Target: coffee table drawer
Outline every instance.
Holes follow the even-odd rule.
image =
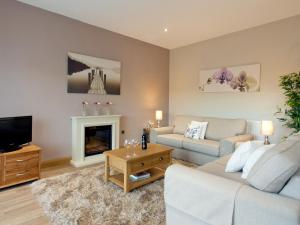
[[[152,163],[153,166],[157,166],[161,165],[168,164],[172,161],[171,160],[170,154],[162,154],[164,155],[160,155],[153,158]]]
[[[146,160],[136,161],[138,162],[133,162],[131,166],[132,171],[142,171],[142,170],[150,168],[152,166],[152,162],[151,159],[144,159]]]

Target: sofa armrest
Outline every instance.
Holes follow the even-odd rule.
[[[241,224],[254,225],[258,224],[287,225],[295,225],[300,223],[300,201],[298,200],[282,196],[277,194],[264,192],[251,187],[245,184],[240,190],[237,196],[235,203],[235,213],[234,224]]]
[[[168,126],[168,127],[152,128],[150,131],[150,142],[152,143],[156,143],[157,141],[157,136],[160,135],[165,134],[169,134],[173,133],[173,131],[174,127],[172,126]]]
[[[168,168],[165,175],[165,180],[164,199],[168,210],[168,206],[172,207],[186,214],[194,217],[208,224],[226,224],[221,222],[220,223],[220,218],[231,222],[234,204],[234,197],[241,184],[241,183],[221,177],[195,169],[176,164],[169,167]],[[215,211],[218,211],[216,216]]]
[[[231,137],[226,138],[221,140],[220,143],[220,156],[222,156],[233,153],[234,152],[236,143],[241,142],[250,141],[248,140],[253,140],[254,136],[249,134],[245,134],[243,135],[239,135]]]

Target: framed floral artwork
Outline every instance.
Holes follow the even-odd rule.
[[[225,67],[200,71],[199,80],[199,90],[202,92],[256,92],[260,90],[260,64],[252,64],[250,65],[235,66],[229,67]]]

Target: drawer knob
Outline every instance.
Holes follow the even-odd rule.
[[[161,161],[165,158],[162,157],[160,157],[160,161]]]
[[[26,160],[17,159],[16,162],[24,162]]]
[[[142,161],[141,166],[144,166],[144,163]]]

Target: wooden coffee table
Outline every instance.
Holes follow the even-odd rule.
[[[129,192],[133,189],[157,180],[163,177],[165,173],[165,169],[171,164],[171,153],[173,149],[167,146],[160,145],[156,144],[149,144],[147,150],[142,150],[140,146],[136,150],[136,156],[132,156],[128,159],[126,156],[130,150],[123,148],[118,149],[104,152],[105,158],[105,182],[110,181],[123,188],[125,193]],[[150,178],[142,180],[136,181],[132,181],[128,178],[131,174],[135,174],[143,171],[147,171],[151,174]],[[110,170],[111,168],[119,174],[110,175]]]

